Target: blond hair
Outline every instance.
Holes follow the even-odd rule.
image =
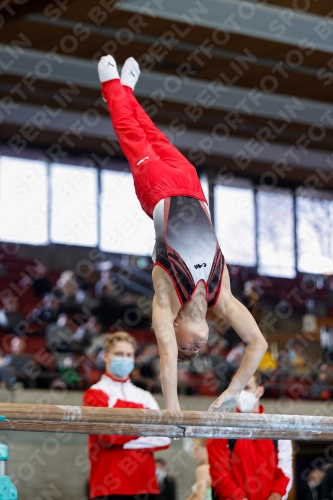
[[[124,331],[120,331],[112,334],[107,335],[104,340],[104,351],[108,351],[113,348],[116,343],[119,342],[127,342],[133,346],[134,350],[138,349],[137,348],[137,344],[136,341],[134,337],[128,333]]]
[[[206,447],[206,444],[207,438],[193,438],[193,443],[198,445],[199,446]]]

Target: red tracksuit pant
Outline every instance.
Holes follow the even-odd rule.
[[[144,211],[152,218],[154,209],[159,200],[174,196],[186,196],[207,202],[194,166],[169,142],[167,138],[155,125],[137,101],[130,87],[122,86],[119,79],[115,79],[102,83],[102,95],[106,99],[116,136],[123,151],[130,165],[137,196]]]

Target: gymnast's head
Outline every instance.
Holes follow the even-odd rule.
[[[179,314],[174,322],[174,327],[178,349],[178,361],[189,361],[198,356],[199,350],[208,342],[209,328],[205,318],[197,319],[180,315]]]

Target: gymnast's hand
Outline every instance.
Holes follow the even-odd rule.
[[[236,404],[238,400],[240,395],[240,391],[228,388],[211,404],[208,410],[208,411],[223,412],[229,412]]]

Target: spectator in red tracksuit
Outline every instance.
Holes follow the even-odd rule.
[[[277,500],[286,499],[292,484],[292,446],[291,441],[281,440],[277,441],[267,440],[255,440],[239,439],[235,440],[221,439],[208,439],[207,444],[214,500]],[[239,399],[237,411],[252,413],[263,413],[264,409],[259,402],[259,398],[263,395],[264,391],[260,374],[255,374],[246,386]]]
[[[88,447],[90,462],[90,499],[99,500],[134,500],[153,498],[159,491],[155,470],[154,452],[169,447],[171,439],[162,437],[145,437],[102,435],[89,435]],[[135,339],[126,332],[119,332],[106,337],[104,351],[104,358],[106,365],[106,371],[99,382],[86,391],[84,395],[84,406],[123,408],[142,408],[159,409],[158,404],[150,393],[135,386],[131,382],[129,376],[134,367],[134,355],[136,347]]]

